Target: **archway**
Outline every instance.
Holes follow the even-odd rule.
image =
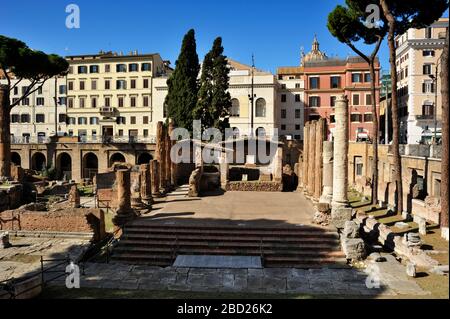
[[[140,165],[145,164],[149,164],[152,159],[153,161],[153,156],[148,153],[141,153],[138,157],[137,164]]]
[[[41,171],[45,169],[46,167],[46,159],[45,155],[39,152],[36,152],[32,157],[32,170],[39,171]]]
[[[119,153],[115,153],[111,156],[110,161],[110,167],[115,163],[125,163],[126,161],[126,160],[123,154]]]
[[[11,155],[11,162],[15,165],[17,166],[21,166],[21,156],[16,152],[12,152]]]
[[[84,156],[83,163],[83,176],[81,177],[86,178],[93,179],[93,178],[98,172],[98,157],[93,153],[89,153]]]
[[[256,136],[259,137],[266,137],[266,130],[262,127],[260,127],[256,129]]]
[[[72,161],[71,156],[67,153],[63,153],[58,156],[57,164],[58,170],[59,179],[70,180],[72,179]]]

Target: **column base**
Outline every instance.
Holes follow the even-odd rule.
[[[347,221],[351,221],[353,213],[353,208],[346,206],[344,206],[334,203],[331,210],[331,221],[334,226],[338,229],[343,229]]]
[[[136,218],[136,212],[132,209],[124,211],[117,211],[115,216],[113,217],[112,221],[115,226],[122,227],[129,222]]]

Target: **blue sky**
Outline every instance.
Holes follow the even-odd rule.
[[[0,34],[23,40],[32,48],[62,55],[88,54],[111,50],[127,53],[132,50],[138,50],[142,53],[160,53],[163,59],[171,60],[173,65],[178,55],[183,35],[191,28],[195,28],[200,61],[210,48],[215,37],[222,36],[226,55],[242,63],[251,63],[251,54],[255,54],[255,62],[258,68],[275,72],[278,66],[298,65],[301,46],[309,52],[314,34],[318,36],[322,49],[330,56],[338,55],[342,57],[353,54],[349,48],[339,42],[330,35],[326,27],[327,14],[342,0],[318,0],[314,1],[298,0],[229,0],[225,1],[211,0],[172,0],[160,1],[146,0],[110,1],[104,0],[45,0],[35,1],[31,0],[7,1],[2,4],[2,17],[0,21]],[[66,6],[72,3],[78,4],[81,12],[81,29],[67,29],[65,25],[67,14],[65,10]],[[379,53],[383,67],[388,67],[388,52],[386,42]]]

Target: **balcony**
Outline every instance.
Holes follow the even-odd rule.
[[[51,138],[49,137],[30,137],[26,136],[22,137],[18,137],[12,136],[11,139],[11,144],[47,144],[51,142]]]
[[[101,107],[100,110],[100,114],[103,116],[107,117],[111,117],[115,116],[116,112],[116,108],[112,107]]]

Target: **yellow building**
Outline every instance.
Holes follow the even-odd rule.
[[[136,51],[125,56],[121,53],[103,52],[93,55],[70,56],[66,57],[70,67],[67,77],[67,103],[68,131],[69,135],[79,136],[81,140],[90,141],[105,139],[112,141],[116,140],[121,141],[138,140],[142,142],[150,142],[156,130],[156,123],[160,118],[155,119],[153,115],[153,101],[152,90],[154,78],[166,73],[169,69],[168,63],[162,60],[159,54],[140,54]]]

